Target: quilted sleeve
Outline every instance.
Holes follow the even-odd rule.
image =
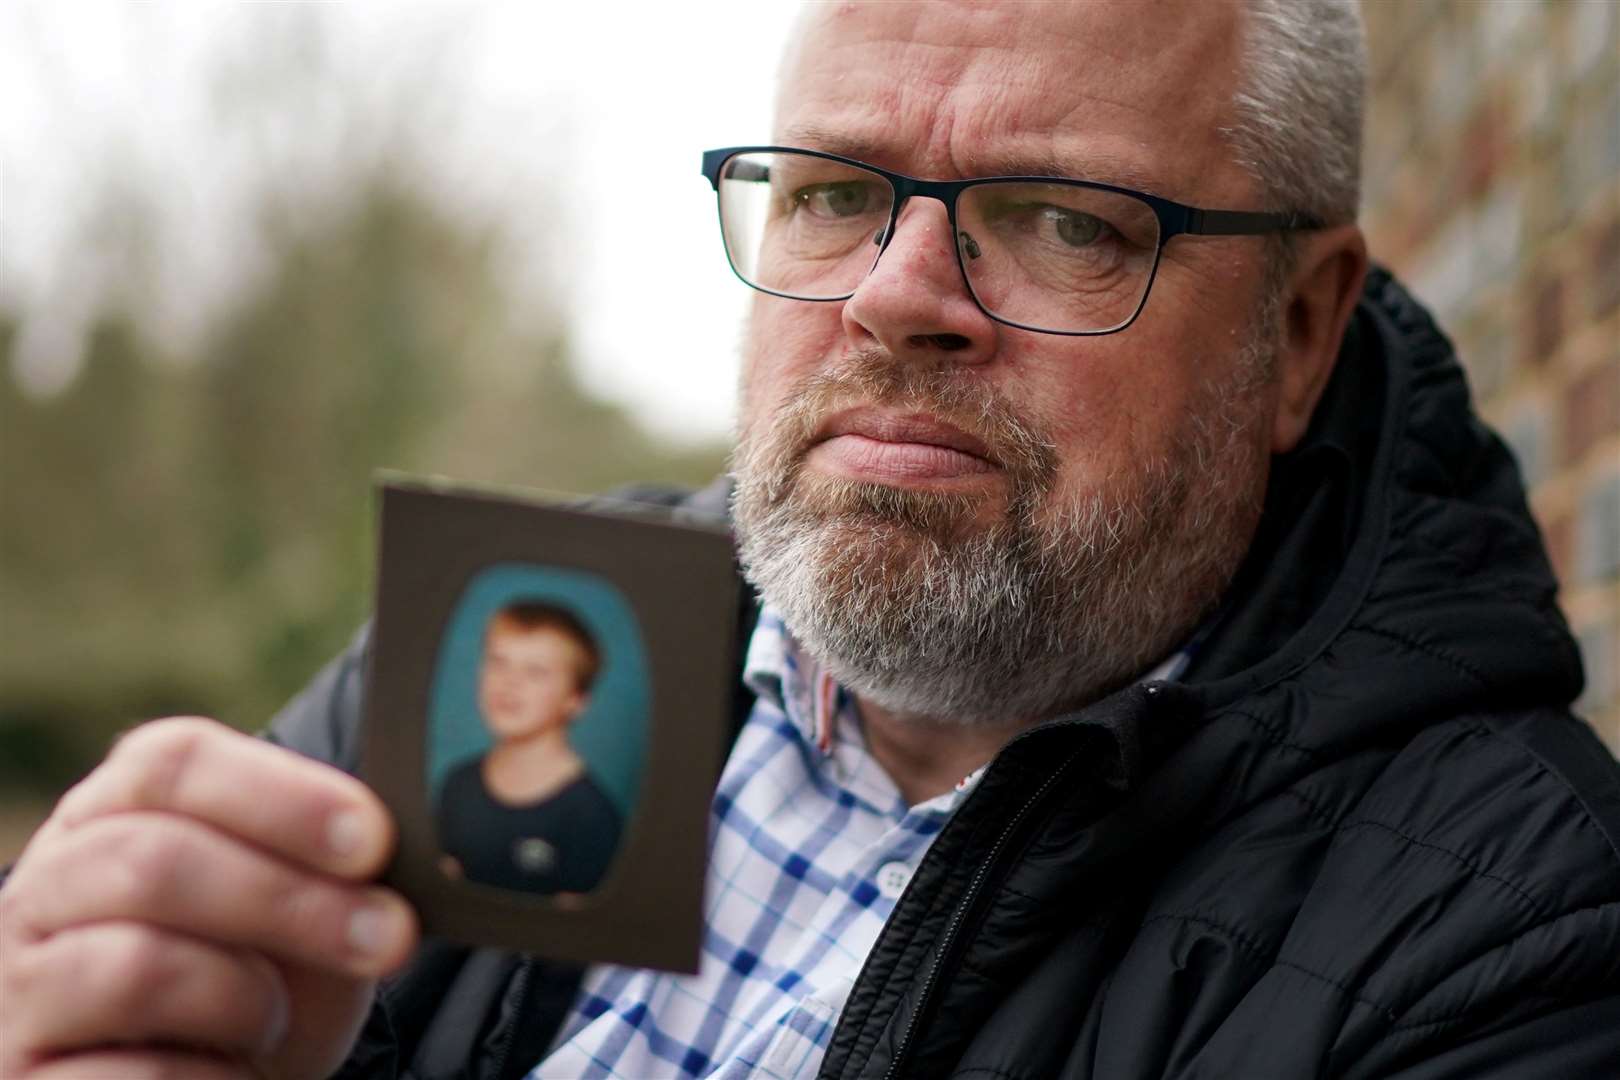
[[[353,775],[359,766],[363,682],[371,630],[369,621],[357,634],[347,649],[335,658],[290,702],[273,718],[262,735],[270,741],[334,765]]]

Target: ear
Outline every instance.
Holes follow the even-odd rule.
[[[1361,293],[1367,269],[1366,245],[1358,226],[1350,224],[1300,234],[1294,266],[1282,293],[1277,374],[1277,408],[1274,416],[1271,452],[1284,453],[1296,446],[1304,434],[1335,364],[1348,320]]]

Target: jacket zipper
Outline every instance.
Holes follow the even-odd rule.
[[[514,1000],[513,1021],[507,1037],[503,1042],[495,1061],[495,1069],[491,1075],[497,1080],[505,1080],[507,1062],[512,1053],[512,1046],[516,1039],[516,1034],[523,1021],[522,1016],[528,995],[535,962],[531,957],[524,957],[515,975],[518,984]]]
[[[883,1080],[895,1080],[903,1066],[918,1022],[930,1003],[946,957],[952,949],[966,916],[990,871],[1010,838],[1036,804],[1041,801],[1047,792],[1068,770],[1078,756],[1078,752],[1069,755],[1060,765],[1021,806],[999,835],[986,859],[980,863],[964,895],[955,908],[931,963],[915,1007],[912,1011],[890,1064]]]

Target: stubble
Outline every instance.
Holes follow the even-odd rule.
[[[734,515],[745,573],[803,646],[854,692],[897,715],[946,724],[995,726],[1046,718],[1095,700],[1139,675],[1179,645],[1218,602],[1250,543],[1264,493],[1266,463],[1254,390],[1270,377],[1273,351],[1257,331],[1224,379],[1202,385],[1171,443],[1077,494],[1058,499],[1059,459],[1051,438],[982,379],[969,378],[953,367],[901,363],[879,350],[857,353],[793,390],[779,409],[741,432],[734,460]],[[818,426],[834,410],[859,404],[927,413],[980,439],[1005,480],[1005,499],[987,514],[984,496],[903,488],[824,475],[804,466]],[[1275,325],[1260,311],[1254,326]]]

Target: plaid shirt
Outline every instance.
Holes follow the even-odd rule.
[[[908,808],[897,787],[867,750],[851,697],[799,649],[773,610],[765,608],[751,642],[743,677],[758,698],[723,772],[712,806],[704,940],[699,973],[691,977],[602,965],[590,969],[550,1055],[531,1072],[529,1080],[617,1077],[638,1080],[697,1077],[809,1080],[816,1075],[842,1008],[871,946],[932,841],[983,770],[961,779],[953,791]],[[1150,673],[1148,678],[1176,678],[1189,659],[1183,651]]]
[[[531,1080],[546,1078],[814,1077],[850,988],[886,919],[928,846],[979,774],[964,779],[955,790],[910,808],[865,746],[851,698],[798,649],[774,612],[766,608],[752,639],[743,677],[758,698],[727,763],[714,799],[701,968],[693,977],[599,965],[589,971],[551,1054],[531,1074]]]

